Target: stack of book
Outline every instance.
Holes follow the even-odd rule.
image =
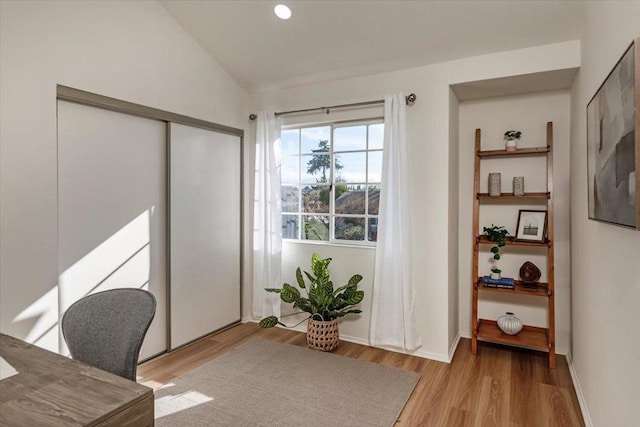
[[[515,285],[515,282],[513,278],[507,278],[493,279],[489,276],[483,276],[482,281],[484,286],[487,287],[501,288],[510,289],[514,289]]]

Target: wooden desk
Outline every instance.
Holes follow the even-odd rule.
[[[18,374],[0,381],[0,426],[7,426],[142,426],[154,426],[154,402],[152,389],[85,364],[43,349],[6,335],[0,333],[0,355],[17,370]]]

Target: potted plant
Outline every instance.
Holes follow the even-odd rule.
[[[506,141],[506,151],[516,151],[517,149],[517,143],[520,138],[522,134],[522,132],[514,130],[509,130],[504,133],[504,138]]]
[[[488,240],[496,244],[490,248],[493,255],[493,259],[496,261],[499,261],[501,257],[499,252],[501,247],[504,247],[506,243],[506,238],[509,234],[508,230],[503,226],[497,226],[492,224],[491,227],[483,227],[483,233],[487,236]],[[491,278],[494,279],[501,279],[501,271],[496,265],[490,270],[492,271]]]
[[[286,316],[309,312],[307,334],[307,343],[310,348],[323,351],[332,351],[337,347],[339,340],[338,319],[348,314],[362,313],[362,310],[350,308],[360,303],[364,297],[364,291],[358,289],[358,283],[362,280],[362,276],[358,274],[352,276],[346,285],[334,289],[333,283],[330,279],[329,266],[331,258],[322,259],[318,254],[314,253],[311,260],[311,267],[312,273],[303,272],[310,283],[306,283],[300,266],[296,271],[296,279],[299,289],[287,283],[283,284],[282,288],[265,288],[269,292],[279,293],[281,300],[287,303],[293,303],[293,307],[303,310]],[[260,320],[260,327],[269,328],[279,324],[286,327],[276,316],[270,316]],[[306,297],[302,295],[301,290],[305,293]]]

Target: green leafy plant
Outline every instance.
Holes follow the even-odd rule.
[[[509,130],[505,132],[504,137],[507,140],[519,140],[522,134],[522,132],[520,131],[513,130]]]
[[[362,280],[362,276],[358,274],[352,276],[346,285],[334,289],[333,283],[330,279],[329,266],[331,258],[322,259],[318,254],[314,253],[311,260],[311,273],[304,271],[304,276],[300,266],[296,271],[296,279],[299,289],[287,283],[283,284],[282,288],[264,288],[269,292],[279,293],[281,300],[287,303],[293,303],[293,308],[298,308],[303,311],[290,314],[289,315],[299,314],[305,312],[310,314],[309,318],[326,321],[332,320],[350,314],[362,313],[360,309],[351,309],[349,308],[360,303],[364,297],[364,291],[358,289],[358,283]],[[260,327],[269,328],[279,324],[286,327],[276,316],[270,316],[260,320]],[[306,292],[306,297],[302,295],[301,291]],[[305,283],[305,275],[309,282]]]
[[[509,234],[508,230],[503,226],[497,226],[492,224],[492,227],[483,227],[483,232],[491,242],[494,242],[495,244],[491,249],[491,251],[495,260],[500,260],[500,256],[499,252],[500,248],[505,246],[506,242],[506,238]],[[493,271],[499,273],[502,271]]]
[[[496,267],[495,267],[491,269],[491,272],[498,274],[499,274],[503,271],[502,270]]]

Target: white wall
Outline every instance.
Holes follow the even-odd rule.
[[[565,355],[569,347],[570,333],[570,281],[569,168],[570,97],[568,90],[480,99],[460,103],[460,270],[460,328],[462,336],[471,337],[471,279],[472,229],[475,128],[481,128],[481,145],[483,150],[504,149],[503,133],[513,128],[524,132],[518,147],[546,146],[546,123],[551,120],[554,125],[554,194],[556,325],[556,351]],[[481,191],[486,193],[488,172],[501,172],[503,192],[512,192],[512,180],[514,176],[524,176],[526,192],[546,192],[546,159],[543,155],[525,158],[487,159],[481,162]],[[507,311],[513,311],[525,324],[547,327],[547,302],[545,298],[480,292],[479,317],[495,319]],[[519,209],[546,210],[546,201],[526,205],[503,203],[482,203],[480,213],[480,228],[494,224],[505,226],[513,236],[515,232]],[[542,280],[546,282],[547,274],[546,249],[509,247],[501,251],[503,256],[499,263],[505,277],[518,277],[518,269],[527,260],[534,262],[543,272]],[[479,258],[479,275],[489,275],[491,266],[489,247],[482,247]]]
[[[1,1],[0,6],[0,258],[0,331],[57,350],[57,303],[58,249],[57,234],[56,83],[235,127],[244,127],[247,95],[205,51],[155,2],[77,2],[23,2]]]
[[[587,209],[586,105],[633,39],[640,36],[640,2],[587,2],[584,36],[582,40],[582,67],[572,89],[571,166],[571,199],[572,337],[572,357],[581,397],[595,426],[637,426],[638,403],[640,399],[640,266],[640,232],[630,229],[589,220]]]
[[[450,168],[456,165],[449,157],[455,154],[455,149],[450,149],[450,84],[555,70],[579,67],[579,42],[567,42],[557,44],[470,58],[433,65],[379,74],[284,89],[254,96],[252,103],[255,110],[284,110],[378,99],[382,99],[384,95],[401,91],[406,93],[415,92],[418,98],[415,104],[407,109],[407,122],[414,183],[412,190],[415,199],[414,216],[414,271],[418,325],[424,344],[419,354],[446,361],[453,338],[450,333],[450,323],[457,322],[455,311],[450,310],[449,300],[454,296],[459,283],[449,264],[449,253],[457,251],[456,227],[450,228],[451,215],[450,197],[458,198],[457,194],[451,195],[449,182]],[[294,243],[284,248],[284,265],[308,265],[307,254]],[[348,266],[348,271],[332,270],[333,274],[357,273],[373,277],[373,271],[367,271],[365,264]],[[308,116],[308,120],[335,120],[335,116]],[[357,331],[368,331],[368,318],[362,316],[358,321],[366,323]],[[340,255],[345,257],[348,252],[362,249],[340,249]],[[333,256],[332,248],[327,246],[327,255]],[[371,292],[364,297],[371,298]],[[359,339],[369,338],[365,335]]]
[[[316,252],[323,258],[331,257],[330,272],[335,287],[344,286],[353,274],[363,274],[363,279],[359,285],[359,289],[364,290],[366,295],[372,295],[373,283],[373,271],[375,260],[375,250],[370,247],[353,248],[342,245],[328,245],[313,243],[302,243],[285,241],[283,245],[282,281],[293,285],[296,281],[295,274],[296,267],[301,267],[303,271],[311,272],[310,262],[312,254]],[[366,344],[369,331],[369,322],[361,319],[370,319],[372,302],[371,298],[367,298],[359,305],[363,313],[358,315],[349,315],[342,319],[340,327],[340,334],[343,338]],[[307,315],[287,317],[284,323],[288,325],[296,324]],[[289,304],[283,307],[283,314],[294,312]],[[306,332],[306,322],[303,322],[297,329]]]

